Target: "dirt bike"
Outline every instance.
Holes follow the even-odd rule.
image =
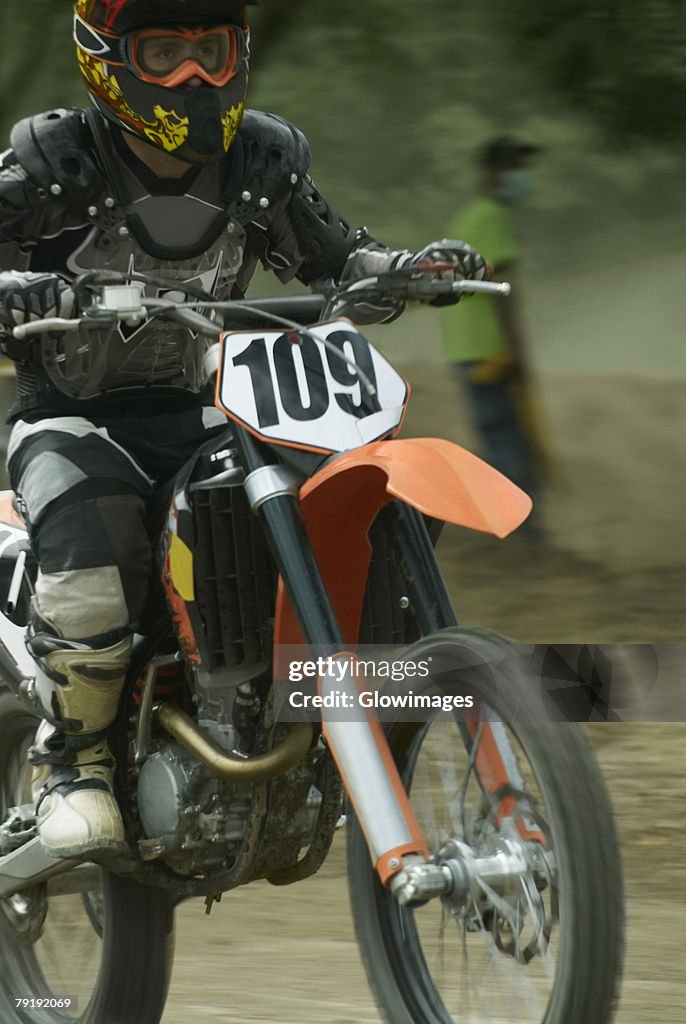
[[[129,853],[98,864],[52,859],[37,838],[27,753],[38,725],[32,697],[33,669],[23,641],[35,571],[23,522],[7,494],[1,519],[0,732],[0,1017],[10,1024],[156,1024],[163,1014],[171,968],[174,908],[188,897],[204,897],[209,910],[222,893],[260,878],[284,886],[318,871],[347,813],[349,890],[360,949],[380,1010],[392,1024],[504,1021],[534,1024],[605,1024],[613,1014],[621,966],[623,919],[621,871],[609,800],[592,753],[577,724],[556,722],[527,660],[513,643],[487,630],[459,626],[433,549],[442,521],[504,537],[526,518],[532,503],[519,489],[473,455],[441,439],[397,437],[410,393],[406,381],[341,312],[348,302],[431,301],[448,293],[505,291],[506,285],[455,281],[421,266],[368,279],[330,297],[306,296],[224,303],[145,296],[146,278],[92,274],[79,282],[82,316],[17,327],[15,335],[43,345],[43,363],[59,387],[65,370],[92,374],[99,355],[89,343],[89,327],[163,316],[189,326],[207,346],[206,367],[216,378],[216,405],[227,415],[226,433],[199,451],[176,479],[158,544],[159,569],[168,611],[136,638],[129,679],[110,738],[119,765],[115,788],[127,829]],[[381,724],[373,709],[340,720],[325,701],[341,689],[336,665],[354,665],[365,645],[398,650],[401,665],[431,664],[430,673],[379,681],[380,706],[400,708],[410,689],[422,713],[388,712]],[[320,711],[301,720],[281,715],[276,694],[293,650],[313,657]],[[353,703],[370,684],[349,675],[344,690]]]

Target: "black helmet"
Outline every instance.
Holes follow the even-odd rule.
[[[75,38],[79,65],[95,104],[105,117],[171,155],[189,162],[202,163],[216,161],[228,150],[238,130],[243,115],[248,78],[249,36],[245,7],[260,0],[237,3],[232,0],[77,0],[75,7]],[[190,88],[187,81],[197,76],[211,87]]]

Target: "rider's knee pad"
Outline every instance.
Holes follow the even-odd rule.
[[[133,636],[125,629],[82,640],[70,640],[56,636],[47,630],[33,628],[27,640],[27,647],[35,660],[37,669],[34,693],[40,711],[58,730],[69,735],[94,735],[106,730],[116,717],[118,703],[128,668]]]

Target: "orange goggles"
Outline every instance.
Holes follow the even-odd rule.
[[[235,26],[228,25],[204,29],[147,29],[131,33],[127,39],[127,55],[129,63],[138,77],[147,82],[169,87],[179,86],[196,76],[213,86],[221,87],[237,74],[243,61],[248,55],[247,35]]]

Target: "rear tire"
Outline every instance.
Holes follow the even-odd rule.
[[[173,906],[166,891],[140,885],[100,868],[100,882],[83,894],[49,895],[46,884],[0,902],[0,1021],[10,1024],[159,1024],[166,1000],[173,950]],[[30,802],[30,772],[26,758],[38,721],[14,695],[0,689],[0,822],[10,807]],[[78,997],[78,1009],[16,1007],[16,999],[38,999],[55,1001],[65,996]]]
[[[455,713],[439,710],[423,722],[394,721],[386,727],[389,743],[433,855],[450,838],[466,843],[479,856],[478,845],[505,837],[549,852],[553,867],[544,882],[535,871],[521,879],[521,890],[497,901],[483,889],[478,897],[468,896],[462,908],[438,898],[417,909],[402,908],[377,879],[360,826],[353,819],[348,832],[348,865],[351,903],[361,953],[382,1015],[393,1024],[448,1024],[461,1021],[518,1024],[607,1024],[612,1018],[617,998],[623,951],[624,914],[620,860],[610,804],[595,758],[581,729],[573,723],[509,721],[518,705],[532,705],[532,682],[515,656],[510,671],[482,664],[476,670],[469,652],[484,651],[484,644],[508,644],[490,632],[454,628],[424,639],[411,650],[424,657],[433,650],[434,668],[449,651],[453,681],[441,672],[439,682],[412,680],[413,691],[452,692],[454,682],[496,713],[514,751],[525,790],[488,796],[466,747]],[[535,822],[545,839],[535,843],[521,839],[524,821]]]

